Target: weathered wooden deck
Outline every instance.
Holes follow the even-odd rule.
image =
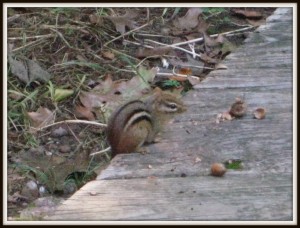
[[[113,159],[109,167],[101,173],[95,181],[89,182],[58,208],[54,215],[44,219],[49,220],[65,220],[69,221],[82,220],[102,221],[106,220],[152,220],[231,221],[293,221],[293,116],[292,89],[293,85],[292,44],[293,29],[292,24],[292,8],[279,8],[268,20],[266,25],[261,27],[247,39],[243,45],[228,57],[224,63],[229,69],[211,73],[208,78],[184,98],[189,107],[187,113],[176,117],[174,122],[165,128],[162,142],[148,146],[151,152],[145,155],[137,154],[119,155]],[[243,97],[248,105],[248,111],[245,117],[231,121],[216,123],[216,115],[227,110],[236,98]],[[244,164],[244,170],[230,170],[222,178],[210,176],[210,165],[214,162],[222,162],[229,159],[241,159]],[[267,111],[266,119],[257,120],[252,117],[252,111],[258,107],[265,107]]]

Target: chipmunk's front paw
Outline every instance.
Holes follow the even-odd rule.
[[[158,135],[158,137],[157,135],[153,141],[153,143],[158,143],[162,141],[164,139],[160,136],[162,135]]]
[[[137,152],[143,154],[144,155],[148,153],[149,153],[149,148],[145,147],[140,147],[142,148],[139,148]]]

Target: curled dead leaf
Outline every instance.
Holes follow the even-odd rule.
[[[256,20],[246,19],[249,24],[253,26],[258,27],[258,26],[266,24],[266,19],[262,18],[264,19]]]
[[[243,10],[239,9],[233,9],[232,12],[233,12],[238,16],[240,16],[248,18],[254,18],[258,19],[262,18],[262,14],[260,12],[252,10],[246,9]]]
[[[8,61],[10,65],[12,74],[16,76],[22,81],[28,84],[29,83],[36,80],[46,82],[50,79],[51,75],[39,65],[39,64],[32,60],[28,59],[18,60],[14,59],[12,55],[8,55]]]
[[[182,76],[170,75],[172,76],[168,76],[169,81],[170,80],[174,80],[179,82],[183,82],[187,80],[188,78],[188,77],[184,75]]]
[[[215,69],[218,70],[225,70],[229,68],[225,65],[220,63],[219,63],[215,65]]]
[[[122,34],[126,33],[125,32],[125,28],[126,26],[132,29],[136,28],[135,21],[131,20],[134,19],[136,16],[137,18],[137,13],[135,11],[127,10],[127,12],[122,16],[106,16],[103,18],[107,18],[113,22],[116,28],[116,30]]]
[[[181,29],[190,30],[196,27],[198,27],[197,26],[199,22],[199,16],[202,12],[201,8],[190,8],[185,15],[185,16],[178,18],[173,21],[173,23],[176,27]]]
[[[114,53],[110,51],[103,51],[102,54],[103,57],[110,60],[113,60],[115,57]]]
[[[179,74],[187,75],[191,75],[192,73],[192,72],[191,68],[180,68],[178,71]]]
[[[100,16],[95,14],[91,14],[89,17],[91,23],[93,24],[102,25],[103,23],[103,17]]]
[[[37,111],[35,112],[27,112],[27,114],[30,120],[32,126],[36,128],[41,128],[48,125],[53,123],[54,121],[54,112],[53,112],[46,108],[40,107],[39,107]]]
[[[85,107],[81,106],[76,106],[75,109],[75,116],[80,119],[86,119],[92,121],[96,120],[95,119],[95,117],[93,113],[90,108]]]

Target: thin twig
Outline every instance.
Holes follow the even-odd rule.
[[[126,54],[117,50],[110,47],[109,48],[110,50],[118,54],[123,55],[127,57],[136,61],[138,61],[140,60],[136,58]]]
[[[194,55],[200,58],[201,58],[201,55],[197,54],[195,54],[192,52],[180,47],[178,47],[175,45],[170,45],[166,44],[151,40],[147,39],[144,40],[146,41],[157,44],[167,47],[172,47],[172,48],[180,50],[189,54]]]
[[[62,34],[63,33],[61,33],[55,29],[51,28],[49,29],[57,33],[59,36],[65,43],[68,47],[72,49],[72,47],[69,43],[64,37]]]
[[[214,38],[215,37],[219,36],[220,35],[229,35],[243,31],[250,30],[254,28],[254,26],[247,26],[249,27],[239,29],[226,32],[223,33],[210,35],[210,37]],[[171,45],[167,45],[171,47],[185,45],[187,44],[196,42],[204,40],[203,39],[203,37],[201,37],[199,38],[193,39],[188,41],[177,43]]]
[[[12,50],[11,52],[14,52],[19,51],[30,46],[37,45],[43,42],[45,42],[45,39],[50,37],[45,37],[38,40],[34,41],[33,41],[24,45],[24,46],[19,47]]]
[[[29,39],[36,39],[43,38],[54,37],[54,35],[52,34],[48,34],[46,35],[40,35],[27,37],[25,38],[26,40]],[[24,40],[24,37],[9,37],[6,39],[11,40]]]
[[[148,37],[146,36],[151,37],[159,37],[170,38],[174,38],[171,36],[162,35],[158,34],[154,34],[140,33],[135,33],[135,35],[140,36],[144,36]]]
[[[107,147],[106,149],[96,152],[90,154],[90,156],[93,156],[97,154],[101,154],[107,152],[111,150],[111,147]]]
[[[10,23],[17,19],[21,16],[20,14],[16,14],[12,16],[7,18],[7,23]]]
[[[167,47],[171,47],[185,52],[190,54],[194,56],[197,56],[201,58],[201,55],[197,54],[194,53],[183,48],[177,47],[179,46],[188,44],[198,42],[203,40],[203,37],[201,37],[199,38],[183,42],[172,44],[166,44],[155,41],[149,39],[145,39],[145,41],[146,41],[157,44]],[[234,33],[237,33],[243,31],[249,30],[255,27],[253,26],[248,26],[248,27],[235,30],[222,33],[218,34],[211,35],[210,37],[216,37],[220,35],[230,35]]]
[[[9,119],[14,127],[17,133],[18,131],[19,133],[18,129],[10,117],[8,116]]]
[[[133,44],[139,46],[145,47],[148,48],[153,49],[155,48],[149,45],[142,44],[135,42],[124,39],[125,42],[128,43]]]
[[[69,126],[67,123],[67,126],[71,133],[79,144],[81,144],[80,140],[78,138],[73,131]]]
[[[136,73],[136,71],[123,69],[118,68],[110,64],[106,65],[111,68],[116,70],[118,72],[123,72],[132,73]]]
[[[155,75],[158,76],[172,76],[176,75],[175,76],[187,78],[188,76],[196,79],[199,79],[199,77],[192,75],[187,75],[175,73],[160,72],[159,72]]]
[[[151,21],[139,27],[129,31],[123,34],[122,34],[119,36],[107,42],[103,45],[103,46],[107,47],[106,46],[114,41],[119,39],[133,32],[141,29],[147,26],[151,23]]]
[[[52,126],[65,123],[70,123],[89,124],[98,126],[103,127],[107,127],[107,124],[99,123],[91,121],[79,120],[66,120],[62,121],[51,124],[48,125],[40,128],[32,128],[35,130],[39,130],[39,131]]]

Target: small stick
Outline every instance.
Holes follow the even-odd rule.
[[[34,39],[45,38],[52,37],[55,35],[51,34],[46,34],[48,35],[42,35],[32,36],[26,37],[26,39]],[[22,37],[9,37],[6,39],[11,40],[23,40],[24,38]]]
[[[251,29],[255,27],[253,26],[247,26],[249,27],[239,29],[226,32],[223,33],[210,35],[211,38],[216,37],[220,35],[231,35],[235,33],[241,32],[242,31],[246,31]],[[204,40],[203,39],[203,37],[199,37],[201,38],[198,38],[190,40],[184,42],[176,43],[171,45],[167,45],[171,47],[175,46],[179,46],[187,44],[196,42]]]
[[[194,55],[199,57],[200,59],[201,57],[201,55],[197,54],[195,54],[192,52],[180,47],[178,47],[175,45],[169,45],[155,41],[149,39],[145,39],[145,41],[146,41],[157,44],[168,47],[173,47],[171,48],[177,49],[192,55],[194,56]]]
[[[93,156],[97,154],[101,154],[107,152],[111,150],[111,147],[109,147],[105,149],[97,152],[91,153],[90,156]]]
[[[122,34],[119,36],[105,43],[103,46],[106,46],[110,43],[125,36],[126,35],[127,35],[133,32],[145,27],[149,25],[150,22],[147,23],[139,27],[129,31],[123,34]]]
[[[42,130],[49,127],[60,124],[67,123],[81,123],[95,125],[102,127],[107,127],[107,124],[99,123],[91,121],[79,120],[66,120],[62,121],[51,124],[48,125],[40,128],[34,128],[32,129],[38,130]]]
[[[38,40],[36,40],[26,44],[23,46],[13,49],[11,52],[15,52],[23,49],[33,45],[37,45],[41,43],[42,42],[44,42],[46,38],[44,37]]]
[[[69,126],[67,123],[67,126],[71,133],[79,144],[82,143],[80,141],[73,131]]]

